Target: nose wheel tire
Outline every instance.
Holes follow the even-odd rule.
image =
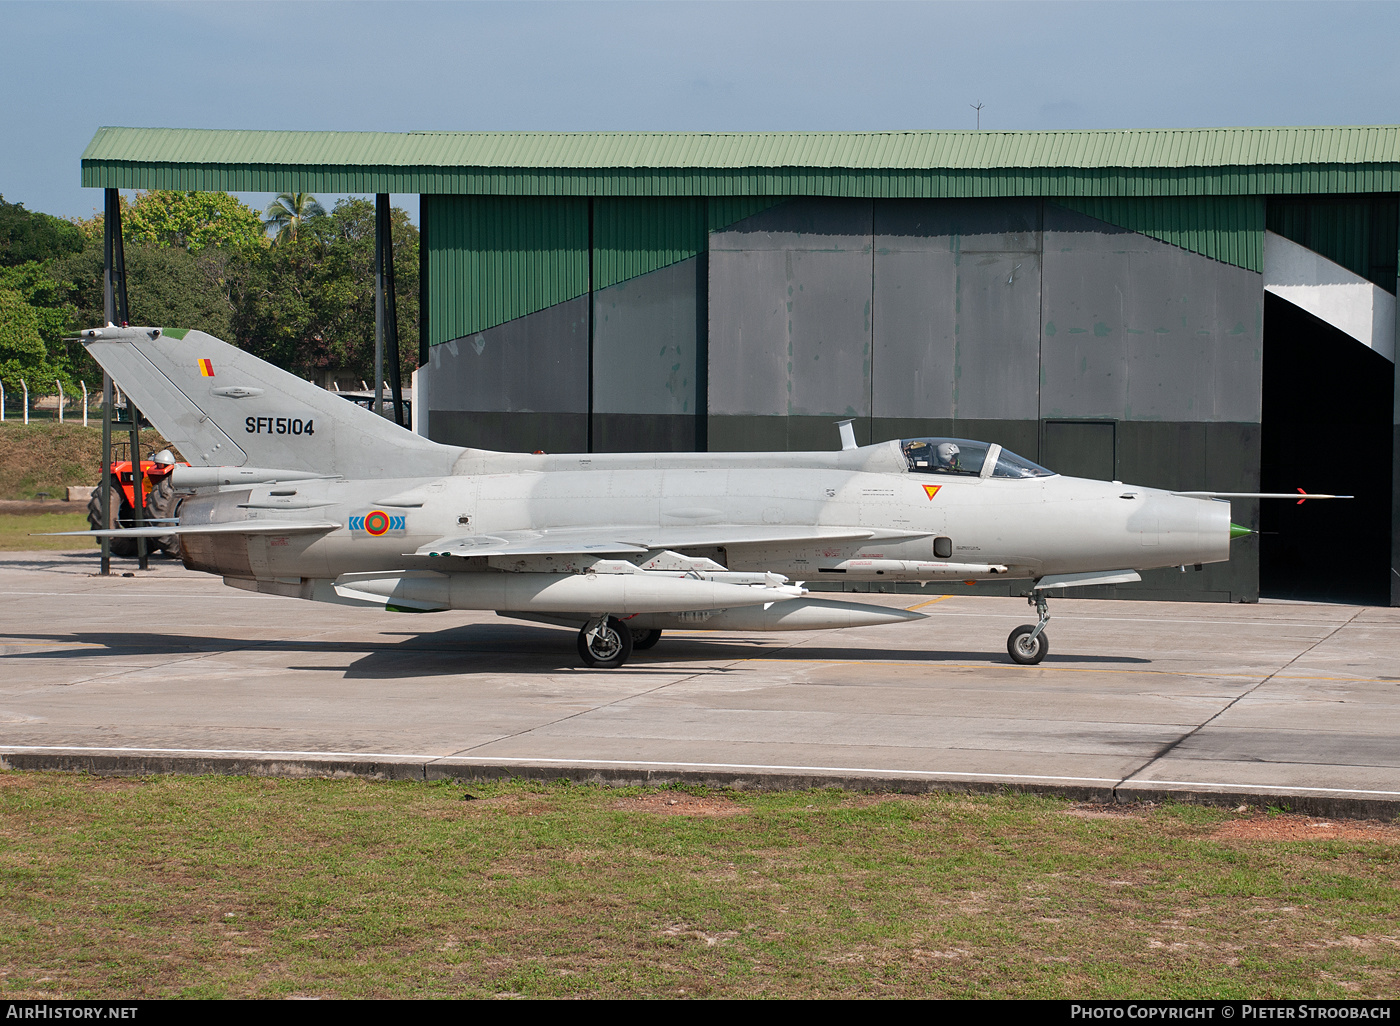
[[[1027,624],[1015,628],[1008,637],[1007,646],[1008,653],[1013,661],[1020,664],[1031,665],[1040,663],[1049,651],[1047,635],[1043,630],[1037,635],[1036,626]]]
[[[578,638],[578,650],[583,663],[590,668],[610,669],[622,666],[631,655],[634,645],[631,631],[615,617],[609,617],[605,621],[587,624],[581,629]]]
[[[655,646],[660,639],[662,633],[661,629],[642,630],[638,629],[631,631],[633,646],[633,650],[646,650]]]

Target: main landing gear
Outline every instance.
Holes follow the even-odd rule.
[[[637,651],[647,650],[656,645],[660,638],[662,633],[661,629],[632,629],[633,648]]]
[[[1048,610],[1048,601],[1043,591],[1035,590],[1028,597],[1028,603],[1036,608],[1040,621],[1034,625],[1023,625],[1016,628],[1010,633],[1007,643],[1008,653],[1013,661],[1020,664],[1034,665],[1040,663],[1049,651],[1048,638],[1044,631],[1045,626],[1050,618]]]
[[[629,659],[634,650],[650,650],[659,640],[663,631],[656,629],[631,629],[616,617],[598,616],[586,623],[580,631],[577,644],[580,656],[585,665],[591,668],[608,669],[620,667]]]
[[[631,630],[615,617],[599,617],[585,623],[578,636],[578,650],[583,663],[590,668],[610,669],[622,666],[632,654],[634,643]]]

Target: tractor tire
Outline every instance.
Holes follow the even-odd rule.
[[[179,507],[186,495],[175,490],[169,475],[157,482],[147,497],[145,517],[153,521],[177,517]],[[181,539],[179,535],[168,535],[151,540],[149,544],[154,549],[162,549],[173,558],[182,559]]]
[[[111,490],[111,506],[107,523],[103,523],[102,511],[101,488],[95,489],[88,503],[87,517],[92,530],[114,529],[131,525],[134,512],[117,482],[113,480]],[[112,538],[110,542],[110,551],[113,556],[128,558],[136,556],[136,540],[128,538]]]

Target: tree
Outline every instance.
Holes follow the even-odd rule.
[[[94,208],[92,217],[84,218],[74,216],[67,218],[68,222],[81,234],[87,246],[95,245],[99,247],[104,245],[105,213]],[[130,204],[125,197],[118,193],[118,199],[120,208],[124,221],[130,209]]]
[[[56,262],[82,252],[86,240],[78,226],[49,215],[25,210],[22,204],[7,203],[0,196],[0,320],[0,372],[8,389],[17,387],[20,376],[29,380],[31,384],[47,391],[56,377],[71,384],[75,366],[68,356],[68,347],[64,337],[73,313],[66,290],[51,271]]]
[[[229,264],[254,257],[268,245],[256,211],[225,193],[154,190],[138,194],[133,202],[121,201],[130,323],[166,327],[193,327],[224,338],[229,335],[231,310],[225,281]],[[74,228],[90,240],[86,250],[56,263],[53,273],[61,282],[69,302],[69,327],[78,328],[104,324],[103,247],[104,215],[98,214],[91,218],[74,220]],[[80,346],[67,357],[74,370],[89,374],[96,370]]]
[[[254,210],[226,193],[152,190],[138,195],[122,215],[124,240],[127,245],[145,243],[165,248],[174,247],[197,253],[209,246],[249,256],[267,245],[261,221]]]
[[[288,238],[249,261],[229,266],[229,288],[236,344],[260,357],[303,376],[327,369],[343,370],[367,380],[374,378],[374,203],[360,198],[340,201],[332,213],[304,222],[296,240]],[[418,328],[418,232],[400,208],[391,212],[402,373],[406,376],[416,367]]]
[[[83,233],[76,225],[50,215],[25,210],[22,203],[7,203],[0,194],[0,266],[12,266],[33,261],[41,261],[81,251],[84,246]]]
[[[280,193],[269,205],[264,213],[263,229],[274,231],[274,241],[278,243],[286,241],[296,242],[298,230],[306,221],[326,216],[326,211],[313,195],[306,193]]]
[[[82,347],[68,342],[65,336],[72,326],[76,310],[69,298],[70,289],[55,276],[55,268],[62,262],[51,260],[42,263],[33,261],[11,267],[0,267],[0,290],[24,303],[28,308],[28,314],[9,313],[11,338],[15,338],[19,318],[36,329],[45,352],[45,366],[52,369],[67,384],[80,378],[90,366]]]
[[[222,338],[230,337],[232,308],[220,274],[226,268],[216,247],[194,255],[182,248],[145,245],[126,247],[127,286],[130,309],[130,323],[151,326],[196,328]],[[95,247],[63,262],[56,271],[66,284],[75,309],[74,328],[104,324],[103,255]]]
[[[256,213],[226,195],[150,192],[123,206],[130,323],[155,326],[198,328],[303,376],[327,369],[373,379],[375,204],[364,199],[344,200],[331,212],[310,216],[311,203],[292,201],[303,212],[295,238],[289,232],[278,245],[269,245]],[[67,332],[104,323],[102,215],[63,225],[87,245],[58,258],[0,268],[0,290],[6,293],[3,319],[6,359],[33,370],[34,377],[93,380],[101,376],[80,344],[64,340]],[[418,232],[402,209],[391,212],[402,373],[407,377],[416,365],[418,330]],[[45,352],[33,347],[36,333]]]
[[[50,383],[57,377],[62,376],[49,360],[47,348],[41,335],[35,312],[19,293],[0,287],[0,377],[8,393],[20,392],[22,378],[28,382],[31,390],[46,394]]]

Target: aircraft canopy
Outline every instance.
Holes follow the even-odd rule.
[[[910,472],[921,473],[1018,479],[1054,476],[1053,472],[1007,450],[996,444],[966,439],[931,437],[902,439],[901,444]]]

